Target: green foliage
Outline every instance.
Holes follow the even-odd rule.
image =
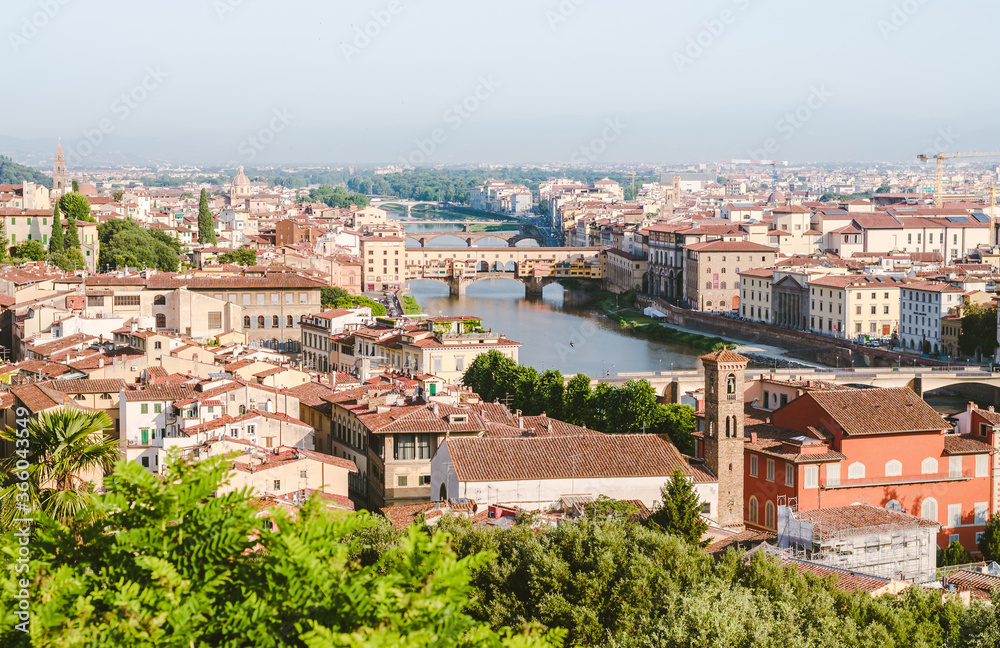
[[[300,202],[307,200],[311,202],[322,202],[331,207],[340,208],[347,208],[353,205],[361,208],[369,206],[370,201],[367,196],[362,193],[357,193],[351,194],[342,187],[334,187],[330,185],[323,185],[310,191],[309,199],[300,199]]]
[[[974,303],[970,303],[964,307],[964,315],[962,319],[962,330],[958,337],[959,349],[963,355],[974,356],[977,352],[982,355],[992,355],[997,346],[997,310],[995,306],[988,308]]]
[[[5,262],[8,258],[10,242],[6,230],[6,218],[0,218],[0,262]]]
[[[821,196],[819,202],[840,202],[854,200],[870,200],[875,192],[869,190],[868,191],[849,194],[842,194],[831,192],[826,193]]]
[[[334,286],[321,288],[321,303],[324,308],[328,307],[344,309],[348,309],[362,307],[367,307],[371,308],[372,316],[377,317],[385,316],[387,313],[386,308],[380,303],[368,297],[351,295],[343,288]]]
[[[995,515],[991,515],[984,529],[983,535],[978,544],[978,548],[986,561],[1000,561],[1000,516]]]
[[[58,204],[62,212],[68,219],[92,222],[97,221],[91,216],[90,205],[87,197],[77,192],[64,194],[59,200]]]
[[[937,567],[943,567],[957,565],[964,565],[971,562],[971,554],[963,547],[959,541],[956,540],[951,542],[947,548],[943,550],[939,548],[937,552]]]
[[[122,219],[112,219],[100,224],[98,230],[101,245],[100,249],[99,266],[103,269],[115,269],[127,266],[135,268],[156,268],[162,271],[177,271],[181,249],[180,242],[161,231],[145,229],[133,221]]]
[[[73,218],[67,218],[67,226],[64,235],[64,249],[80,249],[80,244],[77,226],[77,220]]]
[[[661,489],[661,504],[648,518],[647,523],[668,533],[682,538],[693,544],[700,544],[701,539],[708,527],[707,523],[701,518],[701,502],[692,481],[678,467],[666,483]]]
[[[193,199],[194,196],[192,192],[184,191],[186,192],[181,192],[178,197],[180,200],[184,200]]]
[[[87,267],[86,261],[79,248],[69,248],[62,251],[49,253],[48,258],[49,262],[54,265],[65,271],[76,271]]]
[[[54,208],[53,215],[53,222],[49,242],[49,253],[55,253],[62,252],[64,248],[65,244],[62,225],[62,218],[59,203],[57,202]]]
[[[46,252],[44,246],[38,240],[27,240],[15,246],[12,251],[12,257],[18,259],[23,259],[33,261],[40,261],[46,259]]]
[[[592,391],[589,376],[579,374],[566,383],[561,373],[553,369],[539,374],[536,369],[519,365],[496,350],[475,357],[463,376],[463,384],[473,389],[487,402],[504,401],[511,396],[511,409],[518,409],[527,415],[537,415],[543,412],[555,418],[607,433],[646,433],[668,434],[681,451],[691,455],[694,450],[693,433],[695,429],[694,413],[691,406],[658,404],[656,392],[648,381],[630,381],[618,386],[602,382]]]
[[[254,266],[257,262],[257,255],[255,250],[247,248],[240,248],[222,254],[217,257],[218,262],[224,264],[234,263],[243,266]]]
[[[72,180],[71,183],[72,188],[72,192],[77,193],[79,192],[79,184],[77,180]]]
[[[875,191],[876,194],[889,193],[893,192],[892,191],[892,187],[888,185],[880,185]]]
[[[217,241],[215,230],[215,222],[208,205],[207,193],[205,189],[201,189],[198,219],[198,242],[204,244],[215,244]]]
[[[112,194],[112,200],[117,203],[121,203],[123,201],[125,192],[123,189],[115,189]]]
[[[63,522],[43,518],[31,543],[32,622],[28,636],[12,628],[13,616],[6,613],[0,631],[0,644],[13,647],[153,646],[171,648],[219,646],[255,648],[342,646],[372,647],[475,646],[524,648],[556,645],[562,637],[556,632],[494,630],[464,612],[473,590],[469,580],[491,557],[484,553],[456,556],[444,534],[431,537],[414,528],[391,543],[378,546],[366,565],[361,559],[376,523],[366,514],[332,515],[315,498],[299,509],[294,517],[278,508],[269,511],[274,524],[265,526],[245,492],[230,492],[214,497],[229,466],[222,457],[190,465],[173,455],[162,480],[134,462],[120,464],[105,484],[106,493],[95,498],[100,520],[80,516]],[[0,600],[7,610],[16,609],[17,582],[13,570],[3,570]],[[17,553],[17,538],[5,535],[0,550],[9,557]]]
[[[424,311],[417,301],[416,298],[410,295],[405,295],[403,298],[403,305],[404,313],[408,315],[417,315]]]
[[[0,184],[15,184],[19,185],[25,182],[29,182],[37,184],[49,189],[53,186],[52,178],[45,174],[36,170],[31,167],[14,162],[11,158],[0,155]]]
[[[618,519],[629,518],[639,513],[639,508],[631,502],[613,499],[603,495],[599,495],[594,501],[584,506],[585,514],[589,517],[595,520]]]
[[[104,412],[73,409],[57,409],[43,412],[29,417],[25,426],[0,430],[0,438],[17,448],[17,453],[0,461],[5,473],[9,475],[25,472],[30,487],[25,498],[14,484],[0,490],[0,528],[9,529],[23,510],[19,505],[26,504],[29,509],[41,511],[57,519],[78,516],[85,517],[93,513],[95,500],[90,485],[81,479],[81,475],[96,469],[109,472],[121,454],[117,440],[105,435],[104,431],[112,428],[112,421]]]

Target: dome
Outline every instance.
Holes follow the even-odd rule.
[[[233,186],[246,186],[250,184],[250,182],[244,172],[244,168],[241,166],[239,169],[238,173],[233,182]]]

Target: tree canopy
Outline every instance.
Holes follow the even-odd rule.
[[[189,465],[173,456],[162,480],[134,462],[120,463],[96,500],[96,515],[59,520],[42,515],[32,540],[26,588],[12,568],[3,570],[0,600],[7,610],[0,631],[0,644],[9,647],[157,646],[171,648],[219,646],[257,648],[343,646],[420,648],[428,646],[539,648],[560,644],[561,632],[496,630],[466,613],[473,572],[487,563],[489,554],[455,555],[445,534],[430,536],[416,528],[377,547],[377,559],[363,565],[363,549],[378,523],[366,514],[333,514],[313,498],[293,516],[276,507],[266,521],[244,491],[214,496],[230,466],[223,457]],[[30,634],[14,628],[19,590],[32,592]],[[7,533],[0,547],[5,555],[17,555],[18,539]]]
[[[648,381],[630,381],[618,386],[602,383],[592,390],[589,376],[579,374],[566,383],[560,371],[550,370],[539,373],[535,368],[522,366],[497,351],[491,351],[476,357],[463,376],[463,384],[473,389],[487,402],[509,400],[511,408],[519,410],[528,415],[546,414],[570,423],[609,433],[649,433],[668,434],[682,452],[690,454],[694,451],[692,434],[695,430],[694,411],[687,405],[659,403],[654,389]]]
[[[996,306],[988,308],[974,303],[970,303],[964,307],[964,315],[962,319],[962,328],[958,338],[959,348],[963,355],[972,356],[976,355],[977,351],[982,355],[992,355],[997,346],[997,310]]]
[[[198,222],[198,242],[204,244],[215,244],[217,241],[215,230],[215,222],[208,205],[207,192],[203,187],[200,196]]]
[[[43,261],[46,257],[46,252],[42,243],[36,240],[27,240],[15,246],[11,253],[12,258],[19,259],[24,259],[32,261]]]
[[[49,242],[49,252],[54,253],[61,252],[65,245],[62,226],[62,218],[59,203],[57,202],[53,211],[53,222]]]
[[[668,533],[683,538],[689,543],[698,544],[708,527],[707,523],[701,518],[701,503],[700,498],[693,484],[678,467],[661,490],[661,505],[648,517],[648,523]]]
[[[240,248],[222,254],[217,257],[218,262],[224,264],[237,264],[243,266],[251,266],[256,265],[257,261],[256,251],[248,248]]]
[[[45,174],[29,166],[23,165],[14,161],[9,157],[0,155],[0,184],[21,184],[24,182],[31,182],[42,186],[50,190],[53,185],[52,178]]]
[[[376,317],[385,316],[387,312],[386,308],[380,303],[368,297],[351,295],[349,292],[341,287],[334,286],[321,288],[321,305],[325,308],[330,307],[334,308],[347,309],[362,307],[367,307],[371,308],[372,316]]]
[[[81,220],[91,222],[96,222],[96,219],[91,215],[90,204],[86,196],[77,192],[72,192],[64,195],[59,199],[58,203],[61,210],[67,219]]]
[[[164,271],[174,271],[178,269],[181,250],[180,242],[161,231],[143,228],[133,221],[125,219],[112,219],[100,224],[98,230],[101,244],[99,262],[101,269],[114,269],[128,266],[134,268],[154,268]]]
[[[325,184],[311,191],[308,200],[314,202],[322,202],[331,207],[340,208],[347,208],[353,205],[363,208],[368,206],[370,202],[369,198],[362,193],[350,193],[342,187],[335,187]]]

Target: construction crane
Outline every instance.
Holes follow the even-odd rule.
[[[723,163],[738,165],[763,165],[772,167],[772,192],[770,201],[771,205],[776,203],[777,185],[777,165],[788,166],[788,161],[764,160],[732,159],[720,161]]]
[[[935,155],[919,154],[917,158],[921,161],[926,162],[932,159],[936,161],[935,202],[935,207],[939,208],[943,206],[943,175],[944,161],[957,158],[988,157],[1000,157],[1000,152],[995,151],[989,152],[974,152],[939,153]]]

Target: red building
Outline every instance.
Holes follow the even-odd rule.
[[[746,406],[743,420],[745,461],[744,516],[747,528],[776,530],[778,498],[791,500],[800,511],[843,506],[859,502],[910,513],[942,524],[937,543],[943,547],[955,539],[972,552],[990,514],[995,514],[998,472],[994,456],[1000,446],[1000,434],[991,426],[977,426],[973,434],[955,435],[949,423],[909,388],[897,389],[852,389],[806,392],[773,412]],[[699,439],[699,456],[704,456],[704,445]]]

